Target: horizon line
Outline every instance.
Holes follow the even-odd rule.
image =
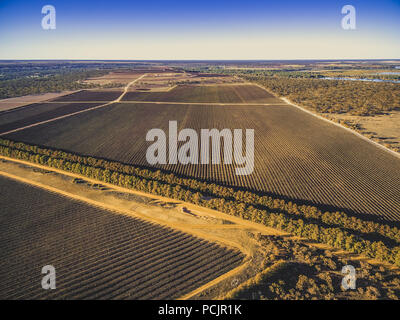
[[[69,58],[63,59],[8,59],[0,59],[0,61],[113,61],[136,62],[158,62],[181,61],[185,61],[189,62],[193,61],[197,62],[200,61],[231,61],[257,61],[261,62],[266,61],[389,61],[393,60],[400,61],[400,58],[373,58],[375,59],[367,58],[366,59],[360,58],[312,58],[302,59],[298,58],[290,59],[67,59]]]

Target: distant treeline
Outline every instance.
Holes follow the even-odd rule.
[[[83,81],[89,78],[104,75],[111,71],[116,70],[124,71],[127,70],[134,70],[148,66],[148,64],[127,62],[123,63],[117,62],[113,63],[109,62],[105,63],[92,61],[88,62],[48,61],[44,62],[19,62],[0,64],[0,99],[26,95],[53,92],[58,92],[66,90],[75,90],[99,87],[112,87],[121,86],[121,84],[104,84],[106,85],[84,83]]]
[[[189,178],[183,178],[170,173],[139,168],[134,166],[92,157],[78,155],[58,150],[46,148],[0,139],[0,154],[6,156],[52,167],[75,173],[104,182],[149,193],[192,203],[213,209],[274,228],[302,237],[351,252],[361,254],[400,266],[400,232],[399,228],[376,222],[363,220],[342,212],[323,212],[313,205],[298,205],[292,202],[220,185]]]
[[[393,83],[382,83],[355,81],[312,79],[304,78],[279,78],[259,76],[243,76],[246,80],[258,83],[279,96],[287,97],[288,99],[297,104],[315,109],[315,111],[325,113],[350,113],[356,115],[369,115],[380,114],[400,108],[400,85]]]
[[[100,76],[105,74],[108,72],[97,70],[87,71],[86,69],[81,71],[76,71],[56,74],[40,77],[27,77],[5,80],[0,80],[0,99],[21,96],[32,94],[36,94],[52,92],[60,92],[66,90],[75,90],[99,87],[99,85],[83,83],[83,81],[91,77]]]
[[[348,68],[338,69],[334,67],[326,69],[316,70],[312,68],[306,67],[304,69],[285,67],[287,68],[275,69],[250,68],[248,69],[225,69],[218,67],[210,67],[206,69],[187,68],[186,70],[192,72],[207,72],[228,75],[236,75],[249,76],[264,77],[287,78],[307,78],[318,79],[326,77],[339,77],[348,78],[367,79],[392,80],[400,80],[400,74],[397,74],[395,70],[393,73],[393,66],[385,68],[354,68],[350,69]],[[386,71],[388,73],[382,73],[382,71]]]
[[[324,72],[316,72],[285,70],[246,70],[224,69],[215,68],[209,71],[239,76],[250,82],[255,82],[266,88],[276,95],[287,98],[291,101],[302,106],[313,108],[315,111],[323,113],[350,113],[354,115],[372,115],[385,113],[392,110],[400,109],[400,85],[396,83],[369,82],[357,81],[335,80],[324,80]],[[397,75],[374,75],[373,78],[380,79],[398,79]],[[361,74],[357,74],[350,77],[359,78],[366,78]],[[340,73],[336,76],[341,77]]]

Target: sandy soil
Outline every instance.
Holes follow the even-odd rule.
[[[8,110],[29,104],[41,102],[56,98],[61,96],[73,93],[78,91],[62,91],[64,92],[54,93],[50,93],[34,95],[29,95],[18,97],[3,99],[0,100],[0,112]]]
[[[0,157],[7,162],[0,161],[0,175],[8,177],[26,183],[78,200],[112,211],[117,214],[130,215],[148,221],[179,230],[224,246],[238,249],[244,253],[247,257],[242,265],[219,277],[181,298],[188,299],[208,288],[245,270],[251,264],[253,255],[257,252],[257,245],[252,238],[248,236],[248,229],[261,230],[263,234],[280,235],[284,233],[268,228],[260,228],[256,224],[212,210],[210,210],[170,199],[151,195],[122,188],[90,179],[51,168],[28,163],[24,161],[14,160],[4,157]],[[138,200],[134,200],[128,196],[133,194]],[[81,179],[77,184],[75,179]]]

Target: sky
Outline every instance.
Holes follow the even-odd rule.
[[[350,0],[346,1],[328,0],[273,0],[221,0],[183,1],[179,0],[158,1],[151,0],[75,1],[48,0],[44,1],[0,0],[0,59],[63,59],[158,60],[242,60],[341,59],[400,59],[400,0]],[[352,5],[356,11],[356,30],[342,29],[342,7],[346,5]],[[48,30],[42,29],[42,8],[45,4],[54,6],[56,27]]]

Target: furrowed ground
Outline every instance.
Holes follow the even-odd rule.
[[[245,85],[229,86],[190,86],[178,87],[166,93],[136,93],[132,99],[168,99],[184,97],[194,102],[209,101],[216,103],[223,101],[241,101],[264,101],[257,106],[227,105],[190,105],[124,103],[116,104],[10,134],[4,138],[71,151],[76,153],[109,159],[125,163],[148,167],[145,155],[150,143],[145,140],[146,133],[153,128],[160,128],[168,132],[168,120],[177,120],[179,129],[192,128],[198,131],[203,128],[255,129],[255,170],[250,176],[235,176],[235,165],[165,165],[157,167],[180,175],[197,178],[277,196],[298,202],[310,203],[328,209],[370,215],[374,218],[395,221],[400,220],[400,163],[398,158],[342,128],[316,118],[292,106],[283,104],[269,105],[272,96],[257,86]],[[128,92],[123,99],[130,98]],[[239,94],[231,94],[236,90]]]
[[[0,272],[2,280],[0,284],[0,299],[170,299],[177,298],[205,284],[239,265],[244,257],[239,251],[225,248],[215,244],[172,229],[106,210],[1,176],[0,181],[0,204],[2,209],[0,216],[0,253],[1,257]],[[41,286],[42,275],[41,270],[44,265],[53,265],[56,269],[56,290],[43,290]]]
[[[87,103],[73,104],[66,102],[62,103],[42,103],[29,105],[0,113],[0,132],[5,132],[23,127],[40,122],[84,110],[97,106],[99,103]]]
[[[57,98],[51,101],[59,101],[63,102],[74,101],[100,101],[102,102],[107,101],[111,101],[116,99],[121,95],[122,91],[96,91],[82,90],[82,91]]]
[[[37,298],[183,298],[296,299],[397,299],[399,295],[398,268],[400,264],[400,186],[400,163],[396,155],[340,127],[317,118],[273,96],[259,86],[243,83],[236,77],[184,72],[142,70],[131,83],[132,75],[124,72],[92,80],[105,81],[110,77],[120,89],[82,91],[53,100],[0,114],[0,174],[44,188],[53,187],[68,198],[4,178],[0,180],[4,209],[0,252],[5,254],[0,272],[8,279],[0,288],[9,298],[26,297],[25,292]],[[161,127],[168,135],[168,123],[171,119],[178,121],[178,129],[255,129],[255,171],[249,176],[235,176],[235,165],[168,165],[149,167],[145,157],[149,143],[145,139],[148,130]],[[46,295],[40,287],[40,266],[49,263],[47,257],[59,264],[66,278],[56,285],[65,285],[55,296]],[[345,293],[341,287],[341,267],[348,264],[355,265],[357,272],[357,291]],[[170,257],[172,238],[180,243],[173,246],[184,253]],[[215,267],[199,267],[199,263],[216,260],[212,250],[218,255]],[[239,252],[217,246],[214,242],[239,249],[246,255],[245,261]],[[22,293],[15,285],[16,272],[22,275]],[[162,262],[159,271],[157,259],[172,260],[172,268]],[[35,287],[30,283],[29,274],[35,274]],[[154,242],[163,253],[154,252]],[[35,219],[29,220],[28,206]],[[75,263],[79,271],[68,269]],[[90,274],[78,273],[87,268]],[[40,229],[50,227],[48,234]],[[33,269],[22,268],[33,263]],[[73,107],[83,112],[71,112]],[[85,107],[92,103],[97,107]]]
[[[123,101],[154,101],[177,102],[188,102],[221,103],[280,103],[280,100],[258,87],[251,85],[245,85],[223,85],[191,86],[185,85],[179,86],[167,92],[129,92],[124,96]]]
[[[110,210],[147,221],[192,234],[197,237],[240,249],[246,256],[242,264],[217,278],[179,298],[184,299],[237,298],[244,299],[397,299],[400,287],[399,270],[395,268],[364,257],[351,254],[294,237],[280,231],[237,217],[184,202],[118,187],[112,184],[100,183],[96,180],[82,178],[78,175],[47,167],[18,160],[0,158],[0,174],[82,201]],[[343,275],[339,272],[343,266],[352,264],[357,270],[357,290],[342,290],[341,283]]]

